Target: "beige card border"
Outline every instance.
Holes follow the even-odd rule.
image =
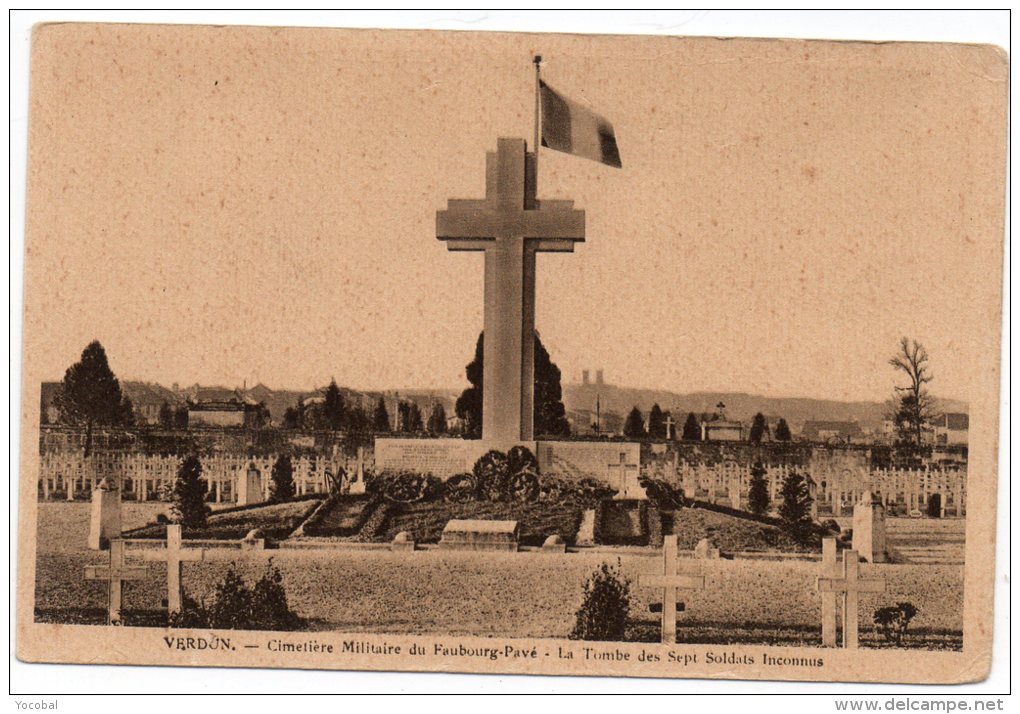
[[[1001,291],[1004,222],[1006,101],[1004,91],[1002,134],[992,139],[1003,161],[993,195],[983,197],[986,208],[996,216],[981,215],[983,233],[979,231],[979,249],[986,252],[990,279],[997,280],[998,302],[979,306],[992,327],[980,330],[987,358],[974,366],[975,388],[969,404],[972,413],[965,556],[964,651],[954,653],[864,649],[853,652],[823,648],[707,645],[663,645],[623,643],[585,643],[565,640],[419,636],[348,635],[331,632],[304,633],[196,632],[192,635],[225,638],[238,645],[235,650],[181,651],[168,648],[164,636],[185,636],[184,632],[145,628],[100,628],[89,626],[39,624],[33,621],[35,562],[36,484],[39,419],[38,385],[46,375],[37,374],[30,359],[22,360],[21,460],[18,518],[16,655],[25,662],[51,662],[218,667],[280,667],[284,668],[653,677],[697,677],[778,680],[942,683],[975,682],[987,677],[991,664],[993,590],[995,577],[996,458],[999,418]],[[243,643],[265,645],[271,638],[294,644],[315,640],[341,648],[344,640],[399,645],[404,653],[413,644],[462,643],[466,646],[537,648],[537,660],[509,659],[490,660],[470,657],[387,656],[383,655],[267,653],[264,649],[247,650]],[[585,661],[579,657],[584,647],[610,652],[698,653],[700,661],[710,652],[760,658],[764,652],[777,657],[822,658],[822,667],[771,667],[724,663],[719,665]],[[993,56],[984,59],[1008,67],[1008,60],[997,47],[956,45]],[[35,285],[26,277],[24,312],[38,308]],[[666,37],[625,38],[655,47],[678,40]],[[541,35],[541,42],[578,42],[579,36]],[[35,345],[26,323],[23,341],[26,356]],[[346,32],[386,33],[392,40],[403,31],[350,30]],[[557,658],[559,648],[575,654],[573,661]],[[29,263],[34,236],[25,237]],[[779,42],[783,40],[738,40],[743,43]],[[685,41],[713,41],[709,38],[679,38]],[[598,37],[607,43],[622,38]],[[521,40],[539,37],[520,33]]]

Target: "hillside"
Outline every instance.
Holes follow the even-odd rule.
[[[597,396],[603,412],[614,412],[624,416],[634,405],[646,413],[654,402],[680,416],[692,411],[696,413],[713,412],[720,401],[724,403],[728,417],[747,422],[759,411],[770,417],[784,417],[796,433],[806,420],[857,421],[864,429],[878,429],[882,424],[886,408],[882,402],[862,401],[847,402],[832,400],[790,397],[786,398],[769,397],[738,392],[704,392],[681,394],[663,390],[636,389],[609,384],[568,384],[563,386],[564,404],[568,410],[594,410]],[[944,399],[942,403],[945,410],[967,412],[967,403]]]

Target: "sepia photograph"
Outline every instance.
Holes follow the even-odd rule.
[[[991,667],[1009,60],[994,45],[70,22],[36,24],[31,41],[25,248],[16,649],[24,662],[950,684],[984,679]]]

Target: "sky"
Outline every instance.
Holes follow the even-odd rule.
[[[119,377],[146,381],[307,388],[329,381],[363,389],[460,387],[482,323],[482,255],[449,252],[435,237],[435,213],[450,199],[484,195],[484,156],[502,135],[531,138],[534,82],[532,54],[544,55],[543,79],[613,121],[623,164],[620,170],[544,149],[540,157],[539,197],[572,200],[587,213],[587,239],[571,254],[538,256],[536,326],[566,381],[579,381],[581,369],[603,369],[609,383],[678,391],[731,391],[838,399],[886,399],[897,377],[886,363],[904,334],[927,345],[939,396],[968,400],[976,384],[970,367],[998,345],[1002,195],[1004,137],[990,136],[1004,112],[1005,72],[1002,58],[988,48],[550,35],[373,33],[293,29],[49,25],[36,32],[32,62],[24,345],[31,374],[57,380],[91,339],[101,340]]]

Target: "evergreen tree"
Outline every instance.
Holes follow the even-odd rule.
[[[390,424],[389,415],[385,403],[384,397],[380,396],[378,400],[373,413],[372,423],[373,431],[381,433],[388,433],[390,430]]]
[[[188,407],[181,405],[174,410],[174,428],[179,429],[187,429],[189,424]]]
[[[766,470],[761,462],[756,462],[751,469],[751,478],[749,486],[748,500],[750,510],[757,515],[761,516],[767,513],[770,503],[770,499],[766,474]]]
[[[701,431],[700,424],[697,417],[694,412],[690,412],[684,422],[682,434],[682,439],[686,441],[697,441],[701,439]]]
[[[294,497],[296,490],[295,483],[293,477],[293,467],[291,458],[288,454],[283,454],[278,457],[273,466],[271,472],[270,501],[279,502]]]
[[[648,421],[648,437],[655,439],[664,439],[666,435],[665,417],[658,403],[654,403],[650,411]]]
[[[114,426],[123,424],[126,416],[134,413],[125,404],[119,382],[110,368],[105,350],[98,341],[93,341],[84,350],[79,361],[67,369],[54,401],[60,412],[60,420],[65,423],[86,426],[85,456],[89,456],[91,452],[93,426]]]
[[[782,503],[779,509],[779,514],[786,528],[794,534],[802,533],[810,523],[810,513],[812,501],[808,485],[804,477],[792,470],[784,480],[781,491]]]
[[[428,420],[427,429],[429,433],[434,435],[445,434],[447,430],[447,419],[445,409],[442,403],[437,402],[433,407],[430,413]]]
[[[420,408],[416,402],[409,402],[407,409],[407,419],[405,427],[405,431],[412,433],[419,433],[424,431],[424,424]]]
[[[792,435],[788,424],[784,418],[780,418],[775,429],[775,439],[779,442],[788,442],[792,440]]]
[[[624,436],[634,439],[640,439],[646,436],[644,425],[643,417],[637,406],[634,406],[626,419],[624,427]]]
[[[173,410],[167,401],[163,401],[160,407],[158,418],[160,426],[165,429],[171,429],[174,425],[174,414]]]
[[[209,508],[205,501],[206,493],[206,486],[202,479],[202,466],[198,456],[190,455],[183,459],[178,469],[173,491],[173,500],[172,511],[175,521],[189,528],[199,528],[205,526],[209,512]]]
[[[134,426],[136,419],[133,404],[129,397],[125,395],[122,399],[120,412],[121,414],[119,424],[123,426]]]
[[[345,419],[345,408],[344,399],[334,378],[325,390],[322,411],[323,426],[327,429],[337,431],[343,428]]]
[[[571,431],[562,400],[561,373],[550,357],[536,332],[534,342],[534,428],[536,435],[568,436]],[[455,414],[464,421],[464,434],[470,438],[481,437],[483,398],[484,357],[484,331],[476,342],[474,358],[466,367],[466,375],[471,386],[464,390],[457,400],[455,407]]]
[[[759,444],[767,433],[768,429],[764,415],[760,412],[753,417],[752,424],[750,429],[749,438],[752,443]]]

